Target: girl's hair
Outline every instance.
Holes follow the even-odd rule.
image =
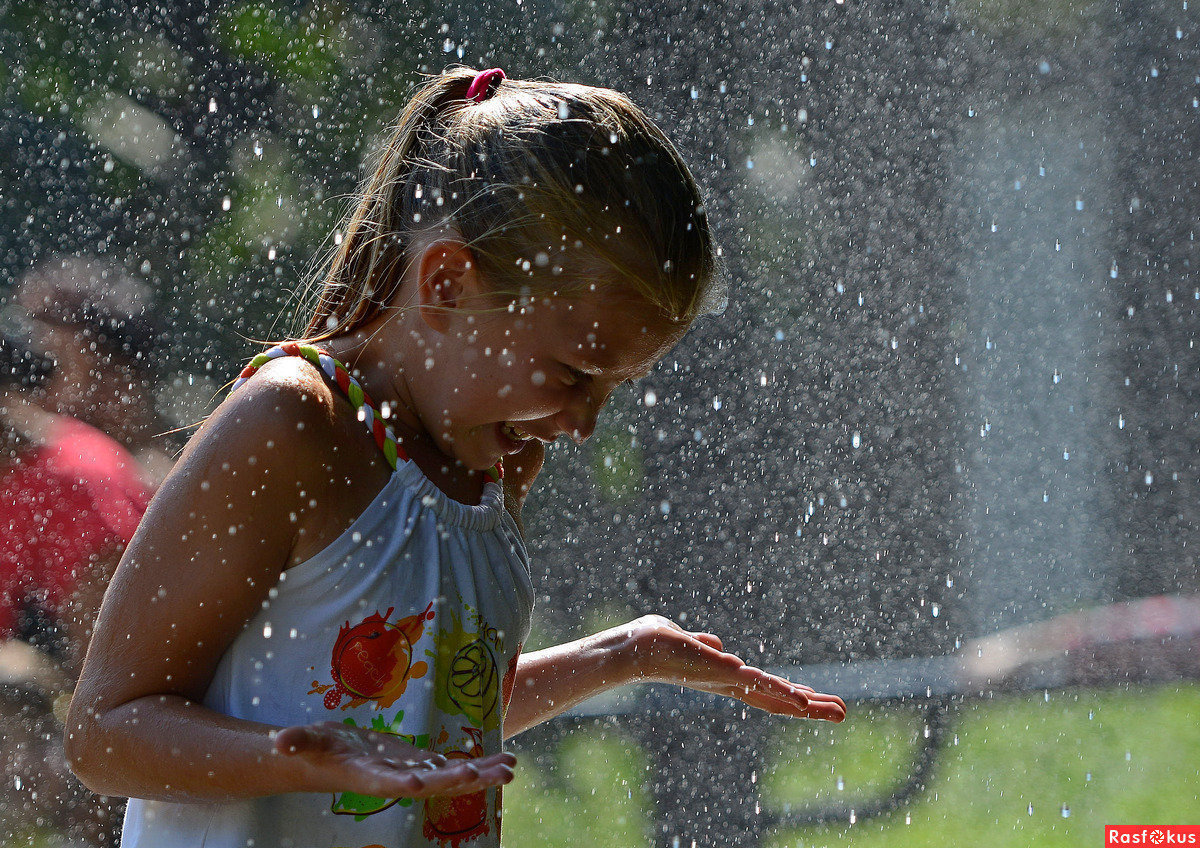
[[[696,182],[674,146],[648,117],[624,95],[608,89],[563,83],[505,79],[482,103],[464,99],[477,71],[458,66],[424,81],[399,118],[350,212],[339,228],[340,242],[332,251],[302,337],[315,341],[351,332],[378,315],[396,294],[404,271],[409,246],[424,234],[451,233],[470,247],[479,273],[495,294],[516,297],[551,291],[566,294],[605,288],[636,293],[660,309],[667,321],[689,323],[721,300],[719,258]]]

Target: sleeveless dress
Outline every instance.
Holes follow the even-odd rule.
[[[348,396],[396,469],[376,498],[341,536],[312,558],[285,571],[261,608],[222,657],[202,703],[223,714],[278,726],[301,725],[330,719],[399,735],[415,745],[454,758],[470,758],[503,751],[503,718],[512,690],[519,653],[529,631],[533,599],[527,553],[513,519],[504,508],[498,468],[490,476],[478,506],[449,499],[396,446],[394,437],[376,416],[371,401],[339,362],[314,347],[289,343],[252,359],[234,390],[262,364],[280,355],[301,355],[318,365]],[[500,843],[501,791],[497,788],[471,795],[432,799],[376,798],[352,794],[297,793],[225,802],[177,803],[130,799],[125,818],[122,848],[493,848]]]

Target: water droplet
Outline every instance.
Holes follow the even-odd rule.
[[[1152,485],[1154,480],[1152,473],[1148,472],[1144,474],[1144,482],[1146,486]]]
[[[272,626],[270,622],[265,622],[262,629],[263,638],[267,639],[271,638],[272,634]]]
[[[1033,804],[1030,802],[1027,807],[1027,815],[1032,816],[1033,814]]]
[[[861,437],[860,432],[856,431],[852,434],[851,443],[853,448],[857,449],[861,447]]]
[[[838,775],[836,782],[836,787],[838,791],[844,791],[845,786],[843,777]]]
[[[938,617],[940,613],[940,608],[938,604],[932,604],[931,609],[931,613],[934,618]]]
[[[1069,818],[1071,814],[1069,806],[1064,802],[1061,807],[1061,816],[1064,818]]]
[[[646,389],[643,399],[644,403],[647,407],[653,407],[657,402],[657,397],[656,392],[652,389]]]

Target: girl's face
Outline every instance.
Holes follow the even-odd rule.
[[[530,437],[549,442],[564,434],[580,443],[592,434],[600,412],[614,389],[623,383],[642,378],[681,338],[688,327],[666,323],[652,306],[636,296],[593,291],[578,296],[536,297],[495,312],[455,314],[432,344],[425,346],[426,379],[409,380],[409,388],[424,429],[434,440],[440,451],[476,471],[489,468],[505,455],[517,452]]]

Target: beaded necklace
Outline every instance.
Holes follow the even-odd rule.
[[[371,434],[393,470],[397,469],[398,461],[410,462],[409,456],[398,443],[390,425],[386,424],[376,410],[374,402],[346,366],[323,349],[313,345],[296,342],[285,342],[257,355],[243,369],[229,391],[234,392],[265,364],[270,361],[285,356],[300,356],[319,368],[339,389],[347,398]],[[503,476],[502,462],[498,462],[484,473],[492,482],[499,482]]]

